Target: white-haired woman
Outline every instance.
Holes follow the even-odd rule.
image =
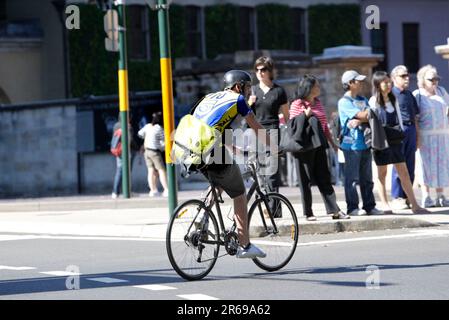
[[[431,65],[426,65],[419,70],[417,75],[418,85],[418,89],[413,92],[420,109],[420,114],[418,123],[420,135],[418,149],[419,147],[422,163],[423,179],[421,188],[423,197],[422,204],[425,207],[440,206],[438,207],[449,206],[449,202],[443,194],[445,188],[449,186],[449,95],[445,89],[438,85],[440,78],[435,67]],[[436,188],[436,200],[433,200],[430,195],[430,188]]]

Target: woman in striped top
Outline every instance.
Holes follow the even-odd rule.
[[[349,219],[350,217],[341,211],[336,202],[336,196],[331,181],[331,174],[328,165],[326,151],[324,147],[320,147],[296,155],[299,166],[300,188],[302,195],[302,199],[303,211],[306,216],[308,221],[317,221],[312,210],[312,201],[311,186],[312,180],[317,185],[324,201],[327,213],[332,215],[334,219]],[[314,115],[320,122],[325,135],[331,146],[335,149],[337,148],[333,141],[332,136],[328,127],[325,110],[320,101],[317,97],[320,95],[320,84],[315,76],[305,74],[299,81],[295,99],[292,103],[290,109],[290,119],[291,119],[303,113],[309,118]]]

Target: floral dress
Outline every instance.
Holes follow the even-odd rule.
[[[418,124],[420,137],[420,154],[422,163],[423,179],[423,183],[427,186],[433,188],[443,188],[449,186],[449,95],[444,88],[438,86],[437,94],[431,96],[425,89],[418,89],[413,92],[419,107],[420,111]]]

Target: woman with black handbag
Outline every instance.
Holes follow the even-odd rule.
[[[411,205],[413,213],[428,213],[427,210],[419,206],[414,195],[411,180],[405,162],[405,157],[401,150],[402,146],[402,141],[405,137],[403,132],[401,115],[397,101],[392,91],[392,83],[390,78],[386,72],[378,71],[373,74],[372,82],[373,94],[369,101],[370,106],[374,110],[384,129],[387,138],[388,148],[381,150],[373,150],[373,157],[377,167],[378,175],[379,195],[383,204],[385,213],[393,213],[391,209],[387,198],[385,180],[387,172],[387,166],[392,163],[397,170],[403,188]]]
[[[312,206],[312,200],[311,185],[314,181],[318,187],[321,194],[328,214],[332,214],[333,219],[349,219],[350,217],[340,210],[336,200],[336,196],[331,181],[331,174],[328,165],[326,150],[323,145],[317,148],[308,149],[302,152],[294,154],[298,158],[299,174],[299,182],[302,198],[303,211],[308,221],[316,221],[316,217],[313,215]],[[315,76],[305,74],[299,81],[295,99],[292,103],[290,109],[290,120],[303,114],[309,119],[314,116],[322,127],[320,131],[321,136],[321,140],[328,141],[335,150],[337,147],[333,142],[331,134],[327,125],[327,121],[325,109],[318,98],[320,94],[320,84]]]

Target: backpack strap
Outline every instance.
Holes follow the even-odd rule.
[[[190,115],[193,115],[198,105],[203,101],[206,96],[206,95],[204,96],[196,102],[194,106],[193,106],[189,112]]]

